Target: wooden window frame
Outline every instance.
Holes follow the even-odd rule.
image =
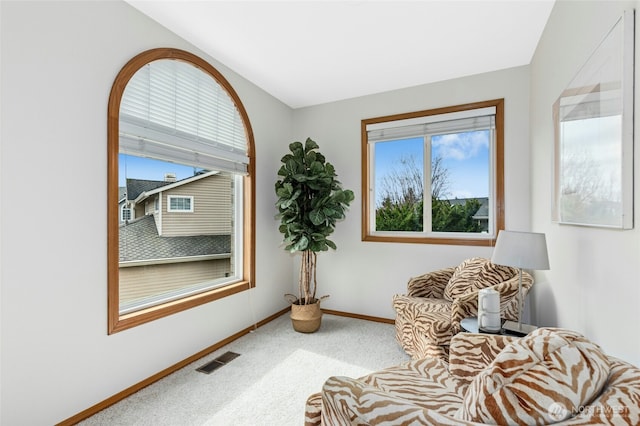
[[[238,293],[255,287],[255,158],[254,137],[248,115],[237,93],[221,73],[206,61],[195,55],[182,50],[170,48],[159,48],[142,52],[127,62],[118,74],[113,84],[108,102],[107,125],[107,164],[108,168],[107,185],[107,231],[108,235],[107,262],[108,302],[108,335],[121,331]],[[121,315],[119,311],[119,246],[118,165],[119,143],[119,119],[120,105],[124,91],[131,77],[141,68],[148,63],[160,59],[172,59],[186,62],[209,74],[215,81],[223,87],[234,102],[243,121],[246,134],[249,160],[248,175],[243,177],[243,245],[241,249],[243,254],[243,276],[239,281],[217,288],[131,313]]]
[[[495,246],[498,232],[504,228],[505,216],[504,191],[504,99],[491,100],[419,111],[365,119],[361,121],[361,153],[362,173],[361,177],[362,187],[362,241],[375,242],[408,243],[477,246]],[[400,235],[374,235],[370,233],[371,225],[371,219],[370,209],[375,207],[375,202],[372,198],[369,190],[371,186],[370,179],[370,172],[371,160],[368,147],[367,125],[448,113],[491,107],[496,107],[495,122],[495,186],[494,190],[495,202],[495,234],[487,238],[471,238],[463,234],[459,237],[430,237],[413,236],[409,237]]]

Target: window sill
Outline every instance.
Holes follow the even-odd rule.
[[[185,298],[152,307],[124,315],[119,315],[109,321],[108,334],[112,334],[164,317],[204,304],[250,289],[254,286],[248,281],[241,281],[201,293]]]

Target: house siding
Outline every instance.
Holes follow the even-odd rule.
[[[141,217],[145,215],[145,210],[144,206],[137,204],[136,204],[133,210],[134,210],[134,217],[132,218],[137,218]]]
[[[162,192],[162,236],[223,235],[229,235],[232,231],[232,179],[229,175],[218,174]],[[168,212],[168,196],[193,196],[194,212]]]
[[[125,268],[120,268],[119,276],[120,304],[130,301],[171,291],[178,290],[204,282],[224,277],[232,272],[229,258],[204,261],[150,265]]]

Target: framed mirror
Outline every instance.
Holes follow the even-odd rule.
[[[555,131],[553,219],[562,224],[628,229],[633,228],[633,157],[634,35],[634,10],[625,12],[617,21],[563,92],[553,107]]]

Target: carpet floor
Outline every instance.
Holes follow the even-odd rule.
[[[309,395],[320,390],[325,380],[331,376],[343,376],[356,377],[410,360],[394,339],[394,325],[324,314],[320,331],[312,334],[294,332],[287,313],[252,332],[130,396],[80,423],[84,426],[101,425],[206,426],[303,425],[305,401]],[[209,375],[195,370],[229,350],[241,355]]]

